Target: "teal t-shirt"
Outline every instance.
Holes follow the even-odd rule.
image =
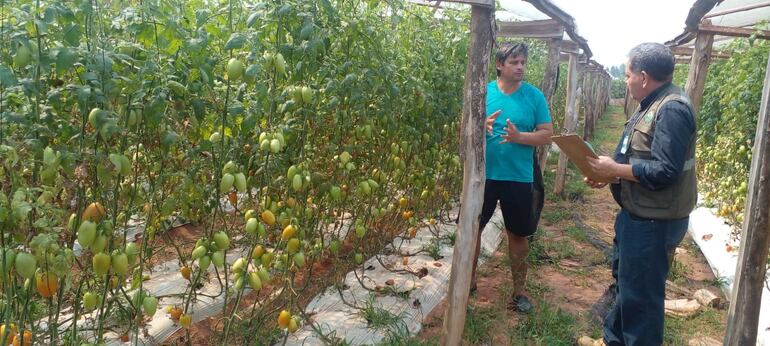
[[[506,95],[498,88],[497,81],[493,81],[488,84],[487,90],[486,109],[487,117],[499,109],[503,111],[497,118],[493,126],[492,134],[486,133],[486,179],[529,183],[533,182],[533,161],[534,147],[515,143],[500,143],[505,132],[506,120],[510,119],[520,132],[533,132],[537,125],[552,122],[543,92],[528,83],[522,82],[520,87],[510,95]]]

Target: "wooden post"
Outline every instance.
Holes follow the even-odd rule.
[[[592,72],[588,70],[584,74],[583,95],[585,112],[583,128],[583,139],[587,140],[591,138],[593,134],[593,127],[595,116],[595,111],[597,102],[596,98],[595,81],[596,75]]]
[[[553,97],[556,89],[559,65],[560,45],[560,40],[550,40],[549,47],[548,59],[541,88],[541,90],[545,96],[550,110],[552,110]],[[537,154],[538,160],[542,174],[545,170],[549,153],[550,145],[544,145],[537,148]],[[554,116],[551,111],[552,118]]]
[[[633,99],[627,87],[626,91],[625,100],[624,112],[627,120],[631,117],[631,115],[635,112],[639,105],[639,102]]]
[[[768,249],[770,245],[770,102],[770,61],[768,61],[759,117],[756,133],[748,190],[747,202],[741,237],[740,253],[736,270],[736,278],[731,293],[728,323],[724,344],[730,346],[755,345],[756,342],[761,299],[767,268]]]
[[[567,87],[565,117],[565,127],[563,133],[574,134],[576,129],[575,112],[577,80],[577,53],[569,53],[568,72],[567,80],[568,82]],[[568,163],[566,155],[562,152],[560,152],[555,181],[554,186],[554,192],[555,194],[563,197],[563,193],[566,180],[567,163]]]
[[[466,315],[467,304],[471,281],[471,274],[479,225],[479,216],[481,211],[485,181],[485,143],[484,122],[486,115],[486,88],[488,76],[488,68],[494,35],[494,7],[472,6],[471,36],[468,48],[468,64],[465,77],[463,109],[463,118],[461,124],[461,145],[460,149],[464,164],[463,185],[458,230],[453,255],[451,274],[447,296],[448,305],[445,313],[442,331],[441,345],[461,345]]]
[[[688,78],[685,87],[685,91],[689,97],[694,110],[698,114],[709,66],[714,36],[715,35],[699,32],[696,37],[694,50],[689,68]]]

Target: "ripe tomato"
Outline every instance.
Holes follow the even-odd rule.
[[[87,206],[83,213],[81,217],[83,220],[87,220],[92,221],[95,223],[99,223],[106,214],[106,210],[104,206],[103,206],[98,202],[94,202]]]
[[[184,278],[189,281],[191,278],[191,269],[187,266],[183,266],[182,268],[181,266],[180,272],[183,277]]]
[[[45,298],[49,298],[57,294],[59,286],[58,278],[53,273],[47,272],[46,273],[38,272],[36,276],[36,287],[38,292],[41,296]]]
[[[279,327],[283,328],[287,328],[289,325],[291,318],[291,314],[290,312],[286,310],[282,310],[279,314],[278,319],[278,323]]]

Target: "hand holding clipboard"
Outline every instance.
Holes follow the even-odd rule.
[[[599,183],[613,183],[618,180],[615,178],[609,178],[598,173],[593,170],[586,157],[597,158],[599,157],[588,144],[578,135],[572,134],[573,135],[552,136],[551,139],[580,170],[585,177]]]

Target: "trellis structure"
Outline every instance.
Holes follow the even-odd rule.
[[[736,270],[736,276],[731,294],[728,324],[724,345],[756,345],[762,291],[767,270],[766,266],[770,243],[770,64],[766,72],[752,159],[744,221],[742,227],[740,253]],[[770,2],[753,0],[696,0],[686,20],[686,31],[667,43],[676,52],[691,52],[690,67],[685,88],[697,111],[700,106],[709,65],[712,58],[726,57],[726,53],[718,52],[713,49],[714,45],[738,37],[753,37],[761,39],[770,39],[770,31],[754,30],[753,26],[770,18]]]
[[[491,0],[452,0],[447,2],[471,4],[471,34],[464,89],[464,101],[461,128],[460,153],[464,163],[463,187],[460,202],[462,206],[460,214],[447,298],[448,302],[442,332],[442,345],[459,345],[462,341],[468,297],[471,281],[471,269],[478,229],[478,217],[481,211],[485,179],[485,135],[483,125],[486,113],[486,88],[491,51],[496,36],[528,37],[549,40],[549,55],[543,82],[540,86],[551,106],[558,81],[557,77],[560,59],[565,56],[568,63],[567,90],[564,133],[576,133],[579,120],[578,95],[583,101],[586,116],[584,136],[592,136],[596,120],[609,103],[609,75],[600,64],[590,60],[591,52],[586,40],[577,35],[573,18],[547,0],[524,0],[522,4],[527,3],[548,18],[533,20],[495,23],[495,2]],[[563,192],[567,160],[560,157],[557,177],[558,195]],[[541,149],[539,159],[543,168],[549,151]],[[427,5],[439,7],[442,1],[428,1]],[[413,0],[424,5],[426,1]]]

